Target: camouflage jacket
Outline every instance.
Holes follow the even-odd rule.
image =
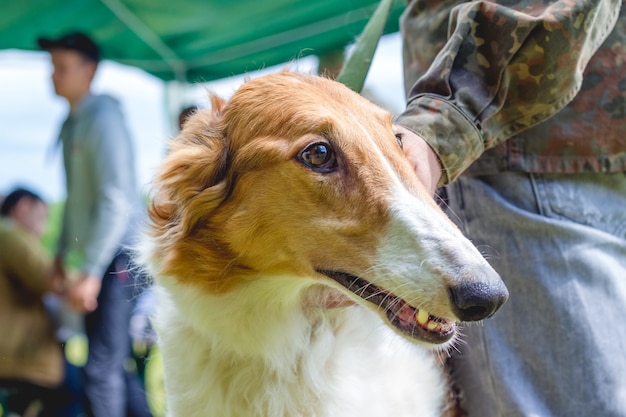
[[[452,181],[462,173],[481,175],[507,170],[557,173],[626,171],[626,10],[620,11],[622,0],[575,1],[513,0],[460,2],[451,0],[411,0],[401,19],[401,30],[404,43],[405,83],[407,90],[407,109],[395,121],[425,138],[440,157],[445,170],[441,184]]]

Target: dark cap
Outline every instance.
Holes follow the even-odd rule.
[[[79,52],[85,57],[93,61],[98,62],[100,59],[100,54],[98,46],[94,43],[92,39],[82,33],[69,33],[57,39],[41,38],[38,39],[38,44],[41,49],[48,51],[55,49],[60,49],[73,50]]]

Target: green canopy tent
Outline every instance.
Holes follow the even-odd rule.
[[[104,58],[140,68],[165,81],[194,82],[206,82],[286,62],[309,55],[323,55],[343,48],[358,37],[377,6],[379,0],[185,0],[173,1],[151,0],[4,0],[0,17],[0,49],[14,49],[35,50],[38,36],[58,36],[70,30],[79,30],[89,33],[101,46]],[[385,34],[398,31],[398,19],[405,6],[401,0],[394,0],[390,16],[384,29]]]

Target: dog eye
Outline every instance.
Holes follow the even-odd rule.
[[[397,143],[398,143],[401,149],[403,149],[403,135],[400,133],[396,133],[395,135]]]
[[[300,160],[306,165],[312,168],[320,170],[332,170],[336,165],[336,161],[334,153],[329,144],[319,142],[308,145],[300,154]]]

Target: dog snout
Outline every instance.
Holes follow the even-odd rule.
[[[462,321],[478,321],[492,316],[507,300],[509,295],[506,287],[499,277],[486,281],[477,281],[464,283],[460,283],[450,288],[450,295],[451,301],[455,315]]]

